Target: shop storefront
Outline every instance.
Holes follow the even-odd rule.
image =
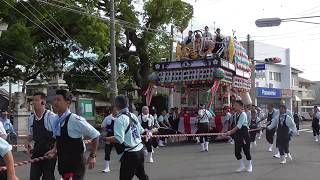
[[[281,89],[269,88],[263,88],[257,87],[259,88],[256,88],[257,101],[257,105],[263,109],[266,109],[268,104],[274,104],[275,107],[277,107],[280,105],[282,96],[281,93]]]

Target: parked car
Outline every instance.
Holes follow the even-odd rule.
[[[313,120],[312,119],[309,114],[309,112],[312,112],[313,111],[313,107],[315,106],[300,106],[299,108],[299,112],[303,121],[309,120]]]

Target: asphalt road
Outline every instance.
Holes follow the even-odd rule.
[[[253,173],[234,173],[238,167],[238,163],[235,158],[233,152],[233,145],[226,143],[220,143],[210,144],[208,153],[203,153],[199,152],[199,145],[193,144],[172,144],[166,147],[155,150],[154,158],[155,162],[154,164],[145,163],[147,173],[149,174],[150,180],[320,180],[320,144],[313,142],[312,132],[309,126],[302,127],[300,136],[294,138],[291,142],[291,150],[294,160],[284,165],[279,164],[279,160],[272,157],[273,153],[266,152],[266,140],[258,140],[258,146],[252,149],[253,163]],[[100,173],[104,165],[103,156],[103,150],[99,150],[97,167],[93,170],[88,170],[85,179],[92,180],[104,179],[113,180],[117,180],[119,175],[119,164],[117,160],[116,152],[112,152],[112,157],[111,172],[107,174]],[[16,167],[17,173],[21,180],[28,180],[29,175],[29,166]],[[27,159],[27,155],[19,154],[16,157],[17,161]]]

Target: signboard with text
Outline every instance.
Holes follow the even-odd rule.
[[[281,98],[281,89],[267,88],[256,88],[257,94],[256,92],[257,96],[257,97],[270,98]]]

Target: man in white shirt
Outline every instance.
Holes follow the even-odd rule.
[[[117,118],[117,113],[118,113],[115,107],[111,107],[111,114],[104,119],[101,125],[102,131],[105,135],[105,137],[109,137],[114,136],[114,125],[115,121]],[[101,171],[105,173],[111,172],[110,171],[110,157],[111,151],[114,146],[114,143],[109,143],[111,142],[106,141],[105,148],[105,169]]]
[[[54,113],[49,110],[46,110],[45,106],[46,104],[46,95],[42,92],[36,92],[33,96],[32,102],[34,109],[34,113],[28,117],[28,138],[26,143],[26,147],[32,159],[44,156],[46,153],[54,147],[55,142],[52,131],[56,118]],[[38,180],[43,179],[54,180],[55,177],[54,173],[56,164],[56,159],[49,159],[51,160],[46,160],[31,164],[30,171],[30,180]]]
[[[213,117],[210,111],[209,111],[202,105],[200,105],[200,108],[198,112],[198,133],[200,134],[205,133],[209,133],[209,123],[213,118]],[[205,152],[204,151],[208,152],[208,147],[209,143],[208,136],[201,136],[200,138],[201,152]]]
[[[202,33],[202,37],[206,39],[211,39],[209,40],[213,39],[213,37],[211,33],[209,31],[209,27],[207,26],[205,26],[205,30],[203,34]]]

